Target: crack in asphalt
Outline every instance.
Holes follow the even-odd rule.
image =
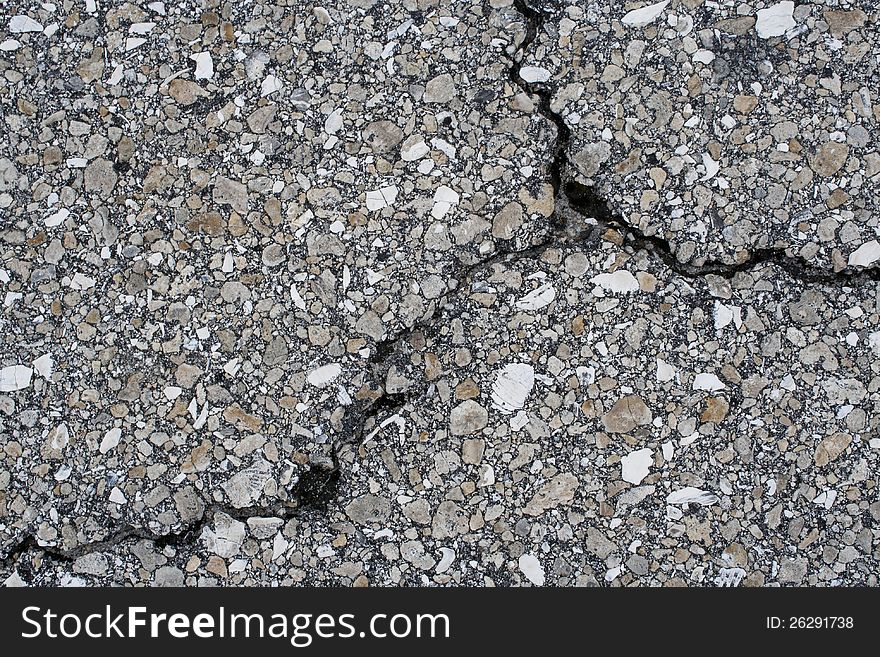
[[[374,351],[367,361],[372,368],[374,380],[378,386],[377,396],[372,400],[355,405],[343,420],[343,437],[339,445],[362,442],[369,428],[379,415],[394,413],[422,391],[424,387],[415,385],[402,393],[389,393],[385,388],[388,374],[395,361],[401,357],[401,347],[418,331],[433,324],[456,295],[469,287],[474,276],[498,263],[536,257],[549,248],[566,243],[584,241],[589,231],[576,229],[560,210],[560,196],[562,192],[564,170],[567,165],[566,152],[572,133],[559,115],[550,109],[552,94],[548,89],[527,82],[521,77],[522,60],[543,26],[544,15],[521,0],[514,0],[513,7],[525,22],[525,35],[511,57],[508,78],[512,83],[531,96],[536,105],[536,113],[553,124],[555,134],[551,148],[553,156],[547,168],[547,176],[553,189],[553,210],[548,220],[549,229],[542,239],[530,246],[520,249],[510,245],[513,241],[501,242],[497,250],[488,257],[466,266],[450,275],[450,289],[438,301],[430,315],[376,343]]]
[[[560,114],[551,108],[553,92],[546,84],[525,82],[520,76],[520,64],[511,68],[511,79],[521,87],[539,98],[538,111],[556,126],[558,136],[555,147],[555,156],[549,170],[551,181],[556,192],[557,210],[561,200],[576,213],[593,220],[602,228],[614,228],[621,232],[630,247],[637,251],[647,251],[660,258],[667,267],[683,277],[696,278],[712,275],[728,278],[766,264],[774,265],[801,283],[849,286],[880,281],[880,268],[855,269],[850,266],[836,272],[824,267],[812,265],[803,259],[790,257],[783,248],[752,248],[747,258],[737,263],[727,263],[710,260],[700,265],[685,264],[677,258],[669,241],[659,236],[647,234],[612,210],[608,201],[599,194],[595,187],[582,184],[568,174],[568,159],[567,152],[571,139],[571,131]],[[535,8],[526,0],[513,0],[513,6],[527,21],[527,36],[517,52],[523,54],[534,41],[547,19],[540,8]],[[555,227],[557,232],[572,232],[556,211],[553,216],[564,225]]]
[[[0,569],[11,571],[21,565],[26,572],[31,565],[20,560],[28,552],[39,552],[57,561],[72,562],[83,556],[116,546],[130,540],[147,540],[160,549],[169,546],[191,545],[199,539],[204,528],[211,524],[218,513],[223,513],[240,522],[259,517],[270,517],[285,520],[306,515],[311,511],[324,512],[330,501],[335,498],[340,477],[340,471],[335,451],[333,467],[314,465],[302,473],[291,491],[294,502],[285,502],[264,506],[235,507],[229,504],[215,503],[206,504],[203,497],[204,510],[198,519],[185,525],[180,529],[166,534],[158,534],[127,523],[110,533],[103,539],[82,544],[66,550],[53,546],[41,545],[33,535],[26,536],[12,546],[5,556],[0,561]]]
[[[880,269],[872,268],[857,270],[848,267],[840,271],[831,271],[826,268],[812,265],[802,259],[789,257],[784,249],[761,248],[752,250],[748,258],[739,263],[728,263],[709,261],[701,265],[683,263],[675,256],[669,241],[658,236],[648,235],[613,212],[606,201],[596,194],[595,189],[570,179],[564,184],[563,192],[571,208],[582,215],[593,218],[601,227],[618,229],[635,251],[646,251],[655,255],[671,270],[680,276],[693,279],[713,275],[729,279],[740,273],[756,269],[764,265],[774,265],[796,280],[806,284],[824,284],[850,287],[870,282],[880,281]]]
[[[28,571],[30,565],[20,560],[28,552],[39,552],[55,560],[71,562],[82,556],[116,546],[128,540],[148,540],[158,548],[194,544],[219,512],[243,522],[256,517],[292,518],[311,511],[323,512],[337,495],[342,473],[338,451],[345,446],[362,443],[369,427],[376,426],[379,415],[391,415],[423,391],[424,386],[415,385],[402,393],[389,393],[384,387],[395,360],[404,358],[401,348],[416,332],[433,324],[460,291],[468,289],[474,276],[496,264],[538,257],[547,250],[560,246],[585,243],[598,239],[599,232],[611,228],[621,232],[626,247],[655,255],[672,271],[683,277],[696,278],[713,275],[729,278],[764,265],[774,265],[803,283],[848,286],[880,281],[880,268],[831,271],[788,256],[783,249],[754,249],[744,262],[733,264],[710,261],[698,266],[678,261],[669,240],[649,234],[630,224],[591,186],[583,185],[568,174],[568,149],[572,135],[562,116],[551,108],[553,92],[549,85],[524,81],[521,74],[522,60],[544,26],[548,16],[525,0],[514,0],[512,6],[525,22],[525,36],[512,56],[508,73],[510,81],[529,95],[536,104],[537,113],[554,126],[553,157],[547,168],[547,176],[553,189],[553,211],[549,218],[549,231],[538,243],[518,251],[503,243],[495,253],[464,268],[450,276],[451,285],[429,316],[377,343],[368,361],[379,388],[374,399],[353,404],[342,420],[341,438],[331,442],[332,467],[314,464],[300,476],[292,492],[293,503],[237,508],[227,504],[207,503],[200,518],[175,532],[158,534],[127,524],[102,539],[66,550],[40,544],[34,536],[27,536],[15,544],[0,561],[0,567],[9,572],[22,565]],[[573,213],[587,220],[578,222]]]

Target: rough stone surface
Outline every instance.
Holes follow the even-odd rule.
[[[466,0],[337,2],[49,3],[26,0],[0,28],[0,120],[0,531],[0,580],[9,585],[674,586],[877,585],[880,568],[880,294],[877,3],[850,0],[754,3]]]

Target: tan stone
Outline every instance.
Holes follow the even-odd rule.
[[[715,23],[714,27],[720,31],[739,36],[745,35],[756,24],[756,18],[751,16],[740,16],[742,17],[724,19]]]
[[[260,417],[250,414],[243,410],[241,406],[237,404],[233,404],[226,408],[223,414],[225,420],[240,430],[245,429],[256,432],[261,428],[263,421]]]
[[[477,465],[481,462],[485,448],[485,441],[481,439],[469,439],[462,442],[462,461],[467,464],[473,465]]]
[[[451,413],[450,420],[450,430],[453,435],[466,435],[474,433],[484,428],[488,423],[488,413],[481,405],[472,400],[466,400],[454,408]]]
[[[627,433],[639,426],[650,424],[653,418],[650,410],[642,399],[636,395],[629,395],[617,401],[614,405],[603,417],[603,424],[610,433]]]
[[[185,388],[191,388],[201,376],[203,372],[199,367],[185,363],[183,363],[176,368],[175,379],[178,385]]]
[[[814,155],[810,160],[810,167],[818,174],[827,177],[834,175],[845,163],[849,153],[849,147],[845,144],[834,142],[827,142],[819,147]]]
[[[852,437],[849,434],[838,432],[822,439],[816,448],[814,456],[815,464],[820,467],[822,467],[837,459],[845,451],[852,441]]]
[[[752,95],[737,95],[733,101],[734,109],[743,114],[749,114],[757,105],[757,98]]]
[[[456,399],[462,400],[473,399],[479,396],[480,390],[476,383],[470,377],[457,386],[455,392]]]
[[[454,80],[450,74],[442,74],[433,78],[427,83],[423,97],[424,102],[443,104],[448,102],[455,96],[456,90]]]
[[[224,559],[216,555],[212,555],[208,560],[206,567],[207,571],[222,578],[226,578],[228,575],[227,567]]]
[[[554,507],[571,502],[579,485],[579,481],[575,475],[568,473],[560,473],[544,484],[526,505],[524,512],[528,515],[537,516]]]
[[[723,397],[710,397],[706,399],[706,407],[701,416],[701,422],[708,423],[719,423],[725,418],[729,410],[729,404]]]
[[[828,10],[823,13],[823,17],[828,24],[831,34],[835,36],[840,36],[864,26],[868,16],[862,11],[857,9],[852,11],[836,10]]]
[[[168,91],[171,96],[178,104],[186,106],[194,103],[201,97],[209,96],[210,94],[195,83],[191,81],[176,78],[169,83],[168,87]]]
[[[519,203],[514,201],[507,204],[493,217],[492,234],[495,238],[508,240],[513,238],[517,230],[522,226],[523,220],[523,208]]]

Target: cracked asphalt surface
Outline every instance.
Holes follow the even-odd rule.
[[[6,585],[667,586],[876,585],[880,553],[880,242],[877,211],[880,36],[876,2],[800,2],[435,0],[308,2],[67,2],[0,2],[0,115],[0,282],[3,294],[0,378],[0,576]]]

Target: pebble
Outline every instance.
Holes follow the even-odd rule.
[[[30,386],[33,373],[32,368],[21,365],[13,365],[0,369],[0,392],[10,392],[25,389]]]
[[[639,426],[643,426],[651,423],[652,419],[651,411],[639,395],[629,395],[617,400],[601,420],[608,431],[614,433],[629,433]]]
[[[493,406],[502,412],[511,413],[523,407],[534,385],[534,368],[530,365],[523,363],[514,363],[506,365],[499,373],[493,385],[492,396]]]
[[[786,0],[775,4],[768,7],[757,11],[755,29],[759,37],[766,39],[783,35],[788,30],[795,27],[796,23],[793,17],[794,5],[794,1]]]
[[[43,26],[38,22],[26,15],[15,15],[10,18],[8,26],[9,32],[13,34],[33,32],[43,32]]]
[[[652,450],[648,448],[644,448],[629,453],[621,459],[622,469],[622,479],[627,482],[636,485],[640,484],[648,474],[653,463],[653,454]]]
[[[465,400],[453,409],[450,414],[450,430],[453,435],[469,435],[477,432],[488,424],[488,414],[485,408],[477,402],[473,400]]]
[[[653,22],[665,9],[670,0],[663,0],[663,1],[638,8],[630,11],[623,16],[621,21],[624,25],[634,27],[643,27]]]
[[[423,99],[426,103],[445,104],[454,98],[456,93],[455,83],[451,75],[447,73],[443,73],[432,78],[426,83]]]
[[[518,564],[520,570],[531,583],[537,586],[543,586],[545,582],[545,572],[538,558],[530,554],[524,554],[519,557]]]

